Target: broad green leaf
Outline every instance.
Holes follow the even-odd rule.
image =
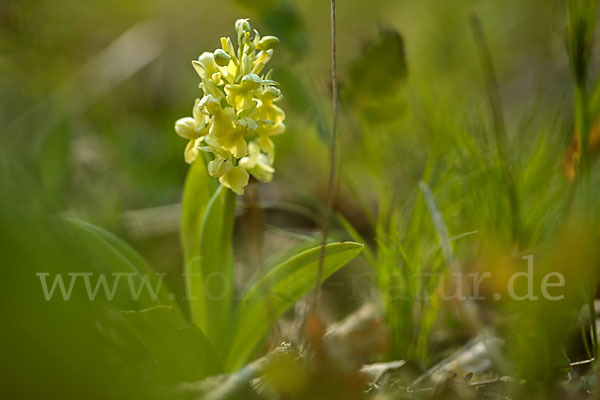
[[[232,240],[235,205],[235,194],[222,186],[217,187],[214,179],[209,176],[203,159],[198,159],[190,168],[184,189],[181,232],[184,250],[187,291],[190,307],[191,320],[214,342],[220,334],[229,315],[233,286],[233,271]]]
[[[93,257],[90,261],[90,266],[95,267],[98,272],[97,276],[90,276],[90,289],[93,291],[97,289],[97,295],[101,296],[105,294],[103,285],[99,280],[103,274],[109,291],[115,290],[116,295],[111,301],[120,309],[135,307],[140,308],[146,308],[158,305],[167,305],[173,307],[180,321],[184,320],[183,314],[174,299],[174,295],[168,290],[162,279],[139,253],[128,244],[113,234],[93,224],[71,218],[67,220],[73,228],[79,239]],[[118,278],[118,274],[127,274]]]
[[[191,260],[198,254],[200,243],[200,239],[202,223],[206,209],[210,200],[217,188],[214,180],[209,175],[206,169],[206,165],[203,159],[199,158],[190,167],[187,176],[183,193],[182,208],[181,235],[186,265]]]
[[[203,159],[198,158],[189,168],[184,188],[182,204],[181,237],[184,255],[184,270],[186,277],[186,290],[189,301],[191,320],[201,325],[197,322],[205,307],[203,300],[204,296],[201,290],[203,286],[200,259],[200,250],[202,223],[205,213],[211,198],[216,190],[216,185],[207,172],[206,165]]]
[[[192,263],[192,267],[200,266],[199,275],[193,278],[190,294],[193,320],[205,333],[213,343],[217,342],[230,315],[231,302],[233,293],[233,235],[235,204],[235,193],[221,185],[214,194],[208,205],[202,222],[199,252],[196,261]],[[197,286],[200,282],[202,286]]]
[[[240,367],[248,360],[268,331],[270,326],[290,307],[312,289],[315,285],[321,249],[320,245],[299,253],[273,268],[251,286],[243,296],[236,313],[236,329],[231,332],[231,344],[228,357],[225,366],[227,371],[232,371]],[[342,267],[360,253],[364,246],[358,243],[350,242],[332,243],[326,246],[326,254],[322,274],[323,281]]]
[[[182,326],[174,308],[165,306],[159,306],[140,311],[124,311],[122,314],[127,324],[133,333],[142,343],[156,362],[157,372],[161,378],[168,382],[196,381],[211,375],[222,373],[222,367],[210,343],[199,328],[195,325],[187,326]]]
[[[206,308],[204,284],[204,276],[202,266],[202,234],[206,213],[210,205],[216,202],[212,200],[215,196],[217,188],[214,180],[209,176],[204,159],[198,158],[191,166],[188,172],[183,193],[181,229],[181,237],[184,253],[184,269],[186,276],[186,289],[189,302],[191,320],[197,324],[206,333]]]

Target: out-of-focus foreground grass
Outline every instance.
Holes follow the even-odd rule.
[[[325,311],[334,319],[347,315],[365,301],[378,302],[390,333],[389,349],[367,361],[408,358],[429,366],[441,359],[446,345],[461,343],[486,327],[495,327],[506,341],[504,373],[551,385],[558,376],[556,367],[583,353],[571,340],[581,327],[580,309],[594,298],[598,260],[598,169],[590,149],[589,171],[571,181],[564,164],[578,125],[587,132],[597,127],[597,114],[587,116],[588,123],[581,126],[577,110],[582,108],[569,60],[566,0],[421,0],[405,1],[383,0],[374,2],[348,1],[338,3],[338,41],[341,103],[339,129],[341,156],[333,238],[362,240],[371,250],[325,286]],[[329,3],[315,0],[191,1],[146,1],[4,0],[0,8],[0,287],[2,368],[0,392],[66,398],[140,394],[140,387],[181,383],[195,378],[148,367],[145,353],[113,314],[115,305],[88,301],[83,290],[70,301],[45,301],[37,274],[110,270],[112,260],[61,223],[64,215],[91,221],[123,237],[167,275],[165,282],[178,297],[183,297],[182,257],[178,233],[181,191],[188,166],[182,161],[183,142],[173,131],[173,121],[189,113],[199,80],[189,62],[205,50],[214,50],[237,18],[249,17],[262,33],[278,35],[281,42],[273,65],[284,96],[287,132],[276,137],[277,153],[274,183],[257,186],[264,225],[258,223],[251,204],[237,213],[236,244],[242,281],[254,274],[261,256],[292,244],[297,236],[315,238],[320,228],[320,215],[327,190],[327,146],[331,123]],[[545,272],[562,272],[567,279],[564,302],[529,302],[491,301],[494,292],[504,299],[510,274],[526,270],[527,255],[534,255],[537,289]],[[492,272],[484,287],[487,299],[472,306],[439,298],[451,272]],[[468,17],[477,13],[495,70],[496,91]],[[599,63],[593,52],[583,86],[595,81]],[[402,300],[389,291],[390,286],[404,290]],[[490,93],[499,100],[499,109],[490,108]]]

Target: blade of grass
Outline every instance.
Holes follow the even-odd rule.
[[[493,130],[495,138],[496,152],[497,160],[501,168],[506,186],[511,216],[511,228],[512,240],[518,244],[521,232],[520,223],[519,206],[514,179],[511,166],[511,160],[507,156],[507,134],[500,100],[498,83],[497,78],[489,49],[487,45],[479,17],[474,12],[470,17],[471,26],[480,56],[482,67],[485,77],[485,81],[489,99],[490,110],[493,120]]]

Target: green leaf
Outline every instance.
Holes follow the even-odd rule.
[[[183,197],[181,234],[184,251],[187,293],[189,301],[191,319],[206,335],[214,344],[221,333],[229,316],[233,289],[233,255],[232,240],[235,205],[235,193],[221,186],[217,186],[214,179],[209,176],[204,160],[198,159],[191,166],[186,180]]]
[[[199,253],[192,267],[200,266],[199,275],[193,278],[190,294],[193,320],[205,333],[213,343],[217,343],[230,316],[234,284],[233,275],[233,235],[235,204],[235,193],[221,185],[214,194],[207,207],[202,223]]]
[[[162,279],[140,254],[128,244],[113,234],[93,224],[72,218],[66,220],[77,235],[78,240],[87,248],[88,254],[94,255],[89,265],[97,268],[101,274],[124,273],[135,273],[135,275],[125,276],[117,283],[113,281],[108,284],[110,289],[113,285],[117,287],[116,295],[113,300],[115,306],[121,309],[136,308],[146,308],[158,305],[167,305],[173,307],[180,322],[185,320],[181,311],[174,299],[174,295],[167,288]],[[90,283],[92,290],[99,284],[97,280]],[[98,292],[102,293],[102,287]]]
[[[182,208],[181,235],[186,266],[190,260],[198,255],[200,244],[200,240],[202,224],[205,212],[210,200],[217,188],[215,182],[208,174],[204,160],[198,158],[191,166],[188,172],[183,193]]]
[[[270,326],[275,321],[290,307],[312,289],[315,285],[321,249],[320,245],[299,253],[271,269],[251,286],[243,296],[236,313],[236,329],[232,330],[229,354],[225,366],[227,371],[232,371],[240,367],[247,361],[261,341],[268,332]],[[358,243],[350,242],[332,243],[327,245],[323,269],[322,280],[326,279],[360,253],[364,246]]]
[[[172,307],[160,306],[140,311],[130,311],[122,312],[123,317],[133,333],[142,343],[156,362],[153,366],[157,368],[157,375],[168,382],[196,381],[211,375],[222,373],[222,367],[210,343],[199,328],[195,325],[183,327],[177,317],[176,312]]]

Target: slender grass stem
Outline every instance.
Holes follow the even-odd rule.
[[[336,7],[335,0],[331,0],[331,41],[332,69],[331,73],[332,85],[332,110],[333,114],[332,131],[330,145],[330,161],[326,204],[323,219],[321,249],[314,294],[313,312],[316,312],[320,293],[322,273],[326,254],[326,245],[330,227],[331,214],[334,203],[337,154],[337,123],[338,101],[337,70],[336,31]]]
[[[496,148],[496,157],[501,166],[503,177],[506,185],[511,217],[511,231],[512,239],[518,244],[520,233],[520,215],[518,197],[517,197],[515,181],[510,163],[510,160],[507,156],[507,134],[500,100],[498,83],[489,49],[487,45],[479,17],[474,12],[470,17],[471,26],[480,56],[486,84],[489,100],[490,109],[493,120],[493,126]]]
[[[480,55],[483,70],[485,78],[494,127],[494,132],[496,144],[497,156],[499,160],[505,160],[506,152],[506,129],[500,101],[498,84],[496,75],[490,53],[485,38],[479,17],[475,14],[471,14],[470,20],[473,33]]]

